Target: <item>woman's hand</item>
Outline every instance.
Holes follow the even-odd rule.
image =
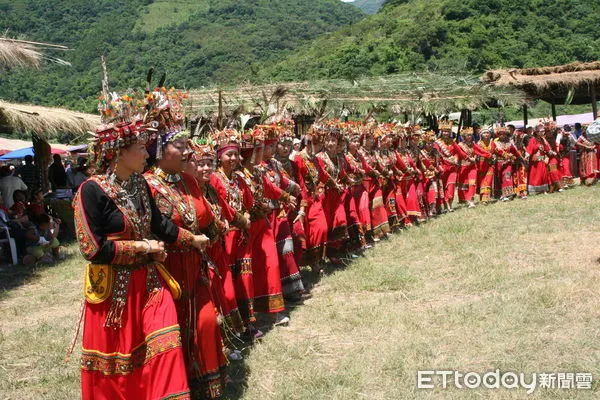
[[[289,200],[288,203],[290,206],[290,207],[295,209],[297,205],[297,200],[295,196],[289,196]]]
[[[199,235],[195,235],[194,238],[193,243],[193,247],[197,249],[197,250],[204,251],[209,244],[210,242],[209,238],[203,234]]]
[[[151,259],[154,261],[163,262],[166,260],[167,256],[167,252],[165,251],[161,252],[153,253],[151,255]]]
[[[146,240],[138,242],[138,247],[137,249],[139,253],[152,254],[157,254],[165,252],[164,242],[155,240]]]

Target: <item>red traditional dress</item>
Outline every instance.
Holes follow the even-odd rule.
[[[254,309],[254,285],[251,249],[248,234],[244,229],[245,219],[244,213],[251,211],[254,200],[250,189],[241,177],[234,173],[229,178],[222,168],[221,168],[211,175],[210,185],[216,189],[223,217],[229,222],[230,227],[224,238],[225,261],[231,271],[235,289],[235,294],[239,311],[245,324],[255,322]]]
[[[141,175],[135,173],[124,183],[113,177],[95,176],[82,184],[74,200],[75,222],[78,241],[84,258],[91,262],[86,273],[86,299],[84,313],[81,368],[82,398],[107,400],[120,399],[190,399],[176,310],[172,295],[153,261],[146,255],[135,253],[133,241],[149,239],[154,235],[161,240],[181,246],[191,246],[194,237],[189,231],[179,228],[161,215],[149,193],[148,186]]]
[[[219,239],[213,243],[206,251],[216,267],[208,270],[214,274],[211,277],[211,283],[216,284],[212,292],[216,294],[213,298],[219,299],[219,305],[222,313],[226,320],[226,326],[236,333],[241,333],[243,330],[243,320],[239,311],[235,291],[235,287],[232,272],[227,261],[227,257],[225,249],[225,238],[229,230],[227,227],[229,223],[223,215],[218,193],[214,187],[208,183],[204,183],[203,188],[204,196],[211,208],[216,220],[220,220],[224,230],[220,232]],[[235,211],[230,208],[225,212],[235,216]]]
[[[221,397],[226,362],[223,352],[223,346],[215,306],[213,302],[208,276],[207,256],[203,256],[197,250],[176,245],[167,246],[167,257],[165,265],[171,274],[180,285],[182,290],[182,296],[175,301],[179,323],[181,327],[183,346],[190,388],[203,392],[206,397],[211,398]],[[167,174],[158,167],[152,172],[147,172],[145,176],[156,204],[162,215],[178,226],[196,234],[204,233],[211,239],[217,237],[217,230],[211,209],[195,179],[187,174]]]
[[[345,179],[345,171],[340,167],[338,157],[329,155],[326,151],[321,151],[316,156],[316,165],[319,170],[319,174],[325,176],[327,189],[324,194],[323,207],[328,226],[327,247],[327,254],[332,257],[338,257],[342,255],[343,250],[342,245],[348,238],[348,225],[343,200],[344,190],[340,183]]]
[[[458,170],[458,160],[456,155],[459,150],[457,145],[453,139],[448,137],[447,141],[440,137],[435,141],[434,145],[440,154],[441,164],[443,170],[441,178],[444,186],[445,196],[445,200],[448,206],[452,207],[456,186]]]
[[[477,165],[477,185],[481,201],[485,203],[489,202],[492,190],[494,179],[494,168],[495,164],[491,157],[479,157]],[[485,151],[492,154],[492,145],[493,143],[490,139],[486,145],[485,140],[481,140],[476,144]]]
[[[508,198],[514,196],[515,192],[513,177],[513,168],[515,161],[521,157],[521,155],[513,143],[507,140],[506,141],[494,140],[492,143],[492,152],[496,157],[496,164],[495,168],[497,180],[499,183],[501,192],[500,196],[503,198]]]
[[[396,153],[387,149],[381,149],[377,155],[379,160],[378,165],[380,167],[379,171],[381,175],[382,194],[388,219],[389,226],[393,229],[399,226],[401,220],[403,221],[406,214],[406,210],[399,210],[396,195],[397,190],[396,175]]]
[[[425,149],[421,150],[421,156],[422,170],[424,179],[423,186],[424,186],[425,200],[428,216],[434,216],[440,213],[444,203],[444,199],[443,186],[439,177],[441,173],[438,161],[438,154],[434,147],[429,152]]]
[[[563,178],[560,165],[559,146],[554,140],[550,140],[552,141],[547,141],[550,151],[548,154],[548,164],[549,172],[548,176],[550,189],[552,192],[560,190],[563,186],[562,182]]]
[[[360,153],[364,160],[365,176],[363,181],[369,196],[372,228],[369,234],[372,238],[378,239],[390,232],[390,228],[384,204],[380,181],[379,162],[374,151],[369,151],[361,148]]]
[[[513,168],[513,178],[515,194],[522,198],[526,198],[527,194],[527,184],[528,170],[524,158],[516,159]],[[515,146],[521,155],[524,156],[526,153],[526,148],[524,142],[524,137],[517,135],[515,142]]]
[[[420,206],[417,188],[417,183],[419,179],[420,171],[417,166],[410,153],[407,149],[400,149],[397,153],[396,166],[402,173],[399,178],[406,209],[406,214],[410,221],[411,220],[422,218],[422,211]]]
[[[252,267],[254,279],[254,310],[258,312],[271,313],[277,313],[285,310],[279,264],[279,258],[272,228],[267,217],[271,211],[267,200],[277,200],[287,202],[289,195],[271,183],[266,176],[266,171],[263,165],[253,166],[252,171],[246,169],[235,171],[239,177],[244,180],[247,186],[251,189],[254,203],[250,212],[250,244],[252,255]]]
[[[358,224],[360,228],[359,239],[361,246],[366,245],[366,241],[365,234],[372,229],[371,218],[369,207],[369,197],[364,184],[365,170],[364,161],[361,155],[357,152],[353,154],[349,152],[344,156],[348,170],[347,174],[350,186],[349,191],[357,212]],[[353,232],[349,232],[352,241]],[[348,213],[350,206],[346,207]],[[353,229],[351,225],[349,230]]]
[[[301,205],[305,207],[304,225],[299,220],[294,226],[294,230],[301,246],[303,236],[305,239],[305,247],[295,247],[298,265],[316,265],[324,258],[326,249],[328,229],[327,220],[323,208],[324,189],[326,181],[326,177],[320,173],[316,163],[315,157],[310,155],[304,150],[296,155],[293,162],[295,182],[299,184],[301,192]]]
[[[579,172],[581,183],[590,186],[596,182],[598,173],[598,162],[596,154],[596,146],[583,135],[581,135],[576,143],[580,155]]]
[[[477,188],[477,179],[478,175],[477,164],[477,157],[480,157],[484,159],[490,159],[492,155],[477,144],[473,143],[461,142],[458,145],[462,151],[460,159],[460,166],[458,174],[458,189],[459,201],[464,202],[472,202],[475,196]]]
[[[571,166],[572,156],[572,152],[574,140],[569,132],[561,134],[560,138],[558,150],[559,150],[559,160],[560,170],[562,177],[562,182],[563,186],[573,185],[574,179]]]
[[[277,246],[281,276],[282,290],[284,296],[300,293],[304,292],[304,287],[296,260],[294,254],[294,245],[292,235],[292,231],[288,217],[288,208],[282,204],[277,200],[270,200],[269,204],[272,210],[269,216],[270,223],[273,228],[275,238]],[[299,185],[292,181],[280,162],[272,158],[268,163],[262,163],[267,175],[272,184],[290,194],[298,195],[300,190]]]
[[[547,155],[550,149],[545,139],[537,137],[532,137],[529,141],[527,147],[527,152],[530,156],[530,160],[528,178],[528,191],[530,194],[543,193],[549,191],[548,164],[547,166],[548,157]]]

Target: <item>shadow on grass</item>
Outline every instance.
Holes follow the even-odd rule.
[[[250,370],[243,360],[238,361],[231,361],[229,367],[228,371],[230,382],[225,388],[224,399],[235,400],[242,398],[248,386],[248,378],[250,374]],[[339,263],[329,263],[323,268],[323,272],[306,267],[301,269],[302,279],[307,296],[305,299],[311,298],[311,292],[320,282],[321,278],[335,272],[343,270],[352,263],[353,260],[348,258],[342,258]],[[262,331],[265,337],[268,333],[274,329],[278,329],[273,323],[272,319],[269,315],[262,313],[257,313],[257,318],[256,327]],[[244,358],[249,356],[254,345],[252,342],[243,341],[233,336],[229,341],[234,349],[240,350]],[[291,302],[287,301],[285,304],[286,312],[293,321],[293,313],[304,304],[304,300]]]
[[[4,264],[0,266],[0,299],[2,299],[8,292],[36,279],[39,278],[39,273],[44,270],[55,267],[58,264],[44,264],[39,262],[31,265],[24,265],[21,263],[14,265],[10,265]],[[70,254],[66,254],[66,259],[58,262],[62,263],[66,262],[74,255]],[[66,243],[61,243],[61,246],[70,246],[73,242],[68,242]]]

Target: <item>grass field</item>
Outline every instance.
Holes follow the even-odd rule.
[[[236,383],[227,390],[230,399],[521,399],[599,399],[600,333],[600,273],[599,188],[578,188],[562,193],[456,212],[394,236],[352,264],[313,281],[312,298],[292,311],[290,327],[272,329],[261,343],[246,352],[244,364],[234,366],[232,376]],[[67,364],[63,360],[78,313],[81,295],[82,261],[76,254],[59,266],[34,270],[14,269],[0,274],[0,285],[6,288],[0,295],[0,399],[74,399],[79,397],[77,355]],[[502,390],[416,389],[417,370],[454,370],[483,373],[494,369],[527,373],[590,372],[595,376],[592,390],[539,389],[529,397],[523,389]]]

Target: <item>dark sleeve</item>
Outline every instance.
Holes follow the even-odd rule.
[[[117,246],[115,241],[107,239],[106,229],[106,225],[109,221],[108,216],[104,214],[109,201],[108,197],[100,187],[94,181],[86,181],[81,187],[73,203],[76,233],[82,255],[87,260],[99,264],[111,264],[117,257]]]

